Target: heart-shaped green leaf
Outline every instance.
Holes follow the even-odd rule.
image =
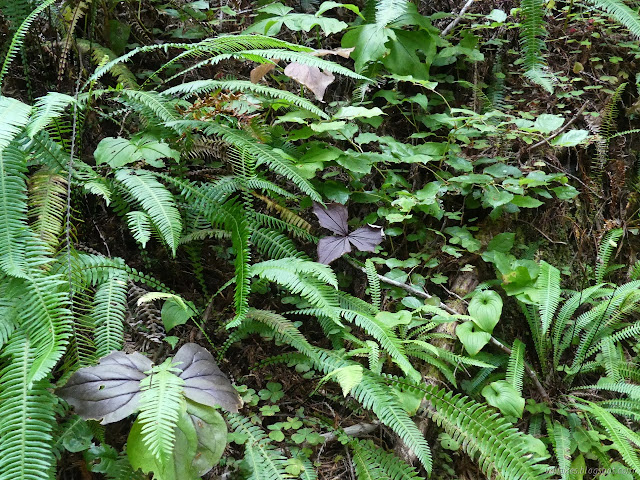
[[[456,328],[456,334],[468,353],[472,356],[476,355],[485,345],[489,343],[491,337],[490,333],[481,330],[477,330],[477,326],[473,322],[469,321],[458,325]]]
[[[489,404],[497,408],[506,416],[521,417],[525,406],[525,401],[513,386],[504,380],[493,382],[482,389],[482,394]]]
[[[496,292],[489,290],[484,290],[475,294],[468,306],[469,315],[473,318],[473,322],[484,331],[491,333],[498,322],[502,311],[503,302],[501,298]]]

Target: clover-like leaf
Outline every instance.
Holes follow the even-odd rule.
[[[217,365],[212,355],[205,348],[193,343],[187,343],[179,349],[173,360],[174,365],[182,371],[178,376],[184,380],[184,394],[186,398],[198,403],[211,406],[217,405],[230,412],[237,412],[242,403],[241,399],[233,386]]]
[[[468,309],[470,315],[476,325],[486,332],[491,333],[498,322],[502,311],[503,302],[501,298],[496,292],[489,290],[485,290],[477,293],[470,301]]]
[[[500,380],[491,383],[483,388],[482,394],[489,404],[499,409],[503,415],[521,418],[525,404],[525,400],[513,386],[504,380]]]
[[[151,369],[152,365],[151,361],[139,353],[127,354],[123,352],[114,352],[100,360],[98,365],[80,369],[71,376],[65,385],[57,390],[57,394],[75,408],[77,414],[86,419],[100,420],[102,424],[113,423],[125,418],[137,410],[140,396],[140,381],[146,377],[145,372]]]

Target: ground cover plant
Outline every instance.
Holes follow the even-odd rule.
[[[640,477],[640,341],[640,281],[637,156],[640,16],[636,5],[622,0],[427,2],[384,0],[348,3],[310,1],[106,0],[0,0],[0,479],[348,479],[632,479]]]

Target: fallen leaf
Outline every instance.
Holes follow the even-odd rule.
[[[349,58],[351,54],[355,49],[355,46],[350,48],[341,48],[330,50],[321,49],[311,53],[312,55],[317,56],[336,55],[340,56],[344,58]]]
[[[313,92],[318,100],[322,101],[324,95],[327,87],[334,81],[335,77],[331,72],[321,71],[317,67],[299,64],[300,63],[293,62],[286,67],[284,71],[285,74],[308,88]]]
[[[255,84],[259,82],[266,75],[270,72],[275,69],[276,65],[273,63],[265,63],[258,66],[251,70],[250,75],[250,81]],[[277,63],[278,60],[273,60]]]

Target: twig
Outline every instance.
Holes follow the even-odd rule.
[[[548,394],[540,382],[534,370],[529,366],[527,362],[524,362],[524,366],[525,370],[528,375],[532,380],[538,391],[546,402],[550,404],[550,398]],[[509,355],[513,352],[511,349],[492,336],[490,340],[491,343]]]
[[[441,33],[441,37],[445,37],[461,20],[463,16],[466,12],[471,6],[475,0],[467,0],[467,1],[460,11],[458,15]]]
[[[379,421],[374,423],[363,423],[350,426],[343,429],[342,432],[347,435],[351,437],[361,437],[366,435],[376,430],[379,426]],[[328,432],[320,435],[324,437],[324,443],[335,441],[339,435],[334,432]]]
[[[401,288],[415,296],[425,299],[431,299],[433,296],[404,283],[393,280],[382,275],[378,274],[378,278],[383,282],[396,287]],[[527,374],[532,380],[538,391],[544,399],[545,401],[550,402],[550,397],[540,382],[534,370],[525,362],[524,367]],[[490,342],[506,353],[510,355],[512,350],[492,336]],[[439,307],[451,314],[455,315],[459,315],[459,312],[457,312],[445,304],[440,302]],[[366,269],[357,265],[351,260],[347,259],[353,266],[366,273]]]
[[[423,291],[409,285],[389,278],[379,274],[376,274],[379,280],[389,285],[400,288],[417,297],[424,299],[432,299],[433,296]],[[458,315],[458,312],[457,312],[440,301],[439,307],[450,313],[454,315]],[[354,267],[366,274],[367,273],[365,268],[360,266],[357,263],[347,258],[345,259]]]
[[[528,152],[530,152],[534,149],[543,145],[548,142],[562,133],[577,120],[587,106],[588,105],[584,104],[582,106],[573,118],[570,120],[562,127],[556,132],[552,135],[546,138],[535,144],[528,149]]]

